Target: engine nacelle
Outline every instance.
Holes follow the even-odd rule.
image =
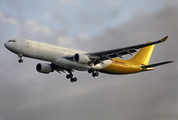
[[[48,73],[55,71],[52,69],[50,64],[42,63],[38,63],[36,67],[36,70],[41,73],[50,74]]]
[[[85,55],[83,54],[78,53],[74,55],[74,60],[75,62],[85,64],[91,61],[91,60],[88,55]]]

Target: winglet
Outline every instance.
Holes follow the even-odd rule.
[[[166,41],[166,39],[170,36],[168,36],[164,37],[163,39],[159,40],[163,42]]]

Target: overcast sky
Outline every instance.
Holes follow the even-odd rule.
[[[0,60],[0,120],[177,120],[178,118],[178,52],[178,1],[172,0],[96,0],[52,0],[48,1],[40,0],[0,0],[0,51],[1,55]],[[100,73],[99,77],[94,78],[86,72],[80,72],[76,71],[74,74],[78,79],[77,83],[72,83],[65,78],[66,74],[59,74],[55,72],[48,75],[39,73],[35,70],[38,62],[44,63],[46,62],[27,58],[23,58],[24,62],[19,65],[17,55],[13,54],[4,47],[4,43],[13,38],[27,38],[43,42],[90,52],[105,50],[133,45],[161,39],[168,35],[169,37],[166,42],[156,45],[151,59],[149,63],[155,63],[170,60],[176,61],[174,63],[158,67],[153,71],[146,72],[128,75],[108,75]],[[126,60],[132,57],[126,56]]]

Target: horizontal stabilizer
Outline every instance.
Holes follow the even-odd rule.
[[[167,61],[165,62],[157,63],[149,65],[143,66],[142,67],[143,69],[148,68],[154,67],[166,64],[174,62],[175,61]]]

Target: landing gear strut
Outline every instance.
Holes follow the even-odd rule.
[[[22,54],[18,54],[18,57],[21,58],[17,61],[20,63],[24,62],[23,61],[22,57],[23,55]]]
[[[70,72],[70,73],[65,76],[67,77],[65,78],[70,79],[71,82],[76,82],[77,80],[77,78],[72,76],[74,75]]]
[[[94,77],[99,76],[99,72],[95,70],[92,68],[88,70],[88,73],[92,73],[93,78]]]

